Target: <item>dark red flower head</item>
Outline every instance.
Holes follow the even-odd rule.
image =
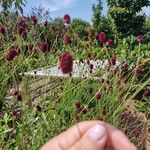
[[[12,113],[13,116],[15,117],[19,117],[21,113],[22,112],[18,110],[14,110]]]
[[[48,50],[48,46],[46,42],[41,42],[38,47],[39,47],[39,50],[43,52],[47,52]]]
[[[75,105],[76,109],[80,109],[81,107],[81,103],[79,101],[75,103]]]
[[[85,106],[82,111],[83,114],[87,114],[88,110]]]
[[[27,26],[26,22],[22,17],[19,22],[19,26],[23,28],[26,28]]]
[[[105,46],[112,46],[113,42],[113,40],[112,39],[108,39],[105,44],[107,45]]]
[[[47,27],[48,26],[48,22],[47,19],[44,23],[44,26]]]
[[[14,57],[18,55],[18,53],[16,49],[14,48],[13,48],[9,49],[10,50],[6,53],[5,57],[7,61],[11,61],[15,58]]]
[[[16,99],[19,101],[22,101],[22,95],[20,93],[16,95]]]
[[[37,105],[36,108],[38,112],[42,112],[42,110],[41,106]]]
[[[127,70],[128,70],[128,63],[124,61],[122,61],[121,64],[122,69]]]
[[[33,25],[36,25],[38,20],[37,21],[37,17],[36,16],[32,16],[31,18]]]
[[[101,94],[102,93],[98,92],[96,94],[96,99],[99,100],[101,99]]]
[[[142,96],[145,97],[149,97],[150,95],[150,90],[146,89],[148,90],[145,90]]]
[[[24,38],[28,37],[27,36],[27,33],[25,28],[23,27],[19,27],[18,30],[18,34]]]
[[[137,138],[139,138],[142,133],[141,129],[136,129],[133,133],[133,135]]]
[[[65,35],[64,38],[64,44],[68,45],[72,43],[72,40],[70,36],[69,35]]]
[[[19,91],[14,89],[13,91],[13,95],[16,96],[19,94]]]
[[[71,20],[71,18],[67,13],[66,16],[65,14],[63,18],[64,22],[64,23],[69,24],[70,24]]]
[[[116,59],[117,61],[116,55],[113,55],[110,60],[109,64],[112,65],[116,65]]]
[[[22,35],[22,33],[26,30],[22,27],[19,27],[18,30],[18,34],[21,35]]]
[[[137,76],[141,76],[143,72],[143,69],[140,67],[136,67],[134,70],[134,74]]]
[[[5,28],[4,27],[0,27],[0,33],[3,34],[5,33]]]
[[[104,32],[100,32],[98,36],[98,38],[101,43],[105,43],[106,41],[106,34]]]
[[[137,37],[137,41],[140,43],[142,43],[144,39],[144,36],[142,35],[138,35]]]
[[[94,65],[92,64],[90,64],[89,67],[92,71],[94,69]]]
[[[73,59],[72,55],[68,52],[63,53],[60,57],[60,66],[59,66],[63,73],[71,73],[73,68]]]
[[[25,30],[21,35],[23,38],[27,38],[27,32]]]

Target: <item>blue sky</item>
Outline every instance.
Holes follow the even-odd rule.
[[[51,17],[54,18],[60,16],[60,17],[67,13],[68,15],[69,13],[71,17],[76,18],[81,18],[85,20],[90,21],[92,16],[92,10],[91,12],[92,4],[96,2],[96,0],[27,0],[27,3],[25,8],[24,9],[25,12],[29,12],[33,7],[39,7],[37,6],[41,5],[46,8],[44,9],[49,9],[51,12]],[[101,0],[103,1],[103,5],[104,11],[103,9],[103,14],[106,14],[108,8],[107,7],[106,0]],[[148,15],[150,15],[150,7],[148,8],[144,8],[143,11]]]
[[[60,16],[60,17],[67,13],[74,18],[81,18],[85,20],[90,21],[92,16],[92,10],[91,12],[92,4],[96,2],[96,0],[27,0],[28,4],[27,2],[26,9],[25,7],[26,12],[30,12],[28,11],[33,7],[38,7],[40,4],[47,9],[48,9],[53,12],[51,12],[51,17],[54,18]],[[103,14],[106,14],[107,10],[107,7],[106,0],[103,0],[103,5],[104,11],[103,9]],[[144,12],[148,15],[150,15],[150,8],[143,8]]]
[[[74,18],[82,18],[82,19],[90,21],[91,19],[92,14],[91,7],[92,9],[92,4],[96,2],[96,0],[27,0],[27,4],[25,9],[27,13],[31,8],[32,7],[37,7],[41,4],[45,9],[49,9],[51,12],[51,17],[54,18],[60,16],[60,17],[67,13]],[[104,8],[104,12],[103,13],[105,14],[107,10],[107,6],[105,0],[103,3]]]

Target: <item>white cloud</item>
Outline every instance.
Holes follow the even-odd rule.
[[[76,0],[50,0],[52,1],[48,0],[43,0],[42,2],[42,6],[46,7],[45,8],[45,9],[49,9],[51,11],[56,11],[61,9],[68,8],[73,6]]]

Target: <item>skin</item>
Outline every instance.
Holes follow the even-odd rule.
[[[119,130],[108,124],[104,122],[98,121],[85,121],[87,122],[82,122],[78,124],[75,125],[66,131],[55,137],[42,146],[41,150],[136,150],[135,146],[131,143],[127,137]],[[88,136],[89,134],[90,129],[96,125],[100,125],[103,127],[104,127],[105,132],[104,133],[100,140],[96,141],[91,140]]]

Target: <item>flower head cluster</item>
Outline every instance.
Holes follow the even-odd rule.
[[[142,43],[144,39],[144,36],[142,35],[138,35],[137,37],[137,41],[140,43]]]
[[[113,40],[111,39],[107,39],[106,34],[105,32],[100,32],[97,37],[96,39],[102,43],[103,45],[108,46],[112,46],[113,44]]]
[[[70,24],[71,20],[71,17],[67,14],[65,15],[64,15],[63,19],[64,23],[69,24]]]
[[[22,101],[22,96],[20,92],[21,91],[19,91],[15,89],[13,91],[13,96],[17,97],[16,98],[16,100],[21,101]]]
[[[26,22],[22,17],[19,22],[19,26],[17,31],[19,35],[23,37],[24,38],[28,37],[27,36],[27,23]]]
[[[45,42],[41,42],[40,44],[39,42],[38,48],[39,46],[39,50],[43,52],[47,52],[48,50],[48,44]]]
[[[111,58],[109,62],[110,65],[116,65],[116,62],[117,58],[115,54],[111,57]]]
[[[67,45],[68,45],[72,43],[72,40],[70,36],[69,35],[65,35],[64,38],[64,44]]]
[[[3,34],[5,33],[5,28],[4,27],[0,27],[0,33]]]
[[[72,55],[68,52],[63,53],[60,57],[60,68],[63,73],[71,73],[73,68],[73,59]]]
[[[11,61],[17,56],[19,52],[18,53],[18,49],[14,48],[10,48],[6,54],[5,57],[7,61]]]
[[[36,25],[38,21],[36,16],[31,16],[32,24],[35,25]]]

